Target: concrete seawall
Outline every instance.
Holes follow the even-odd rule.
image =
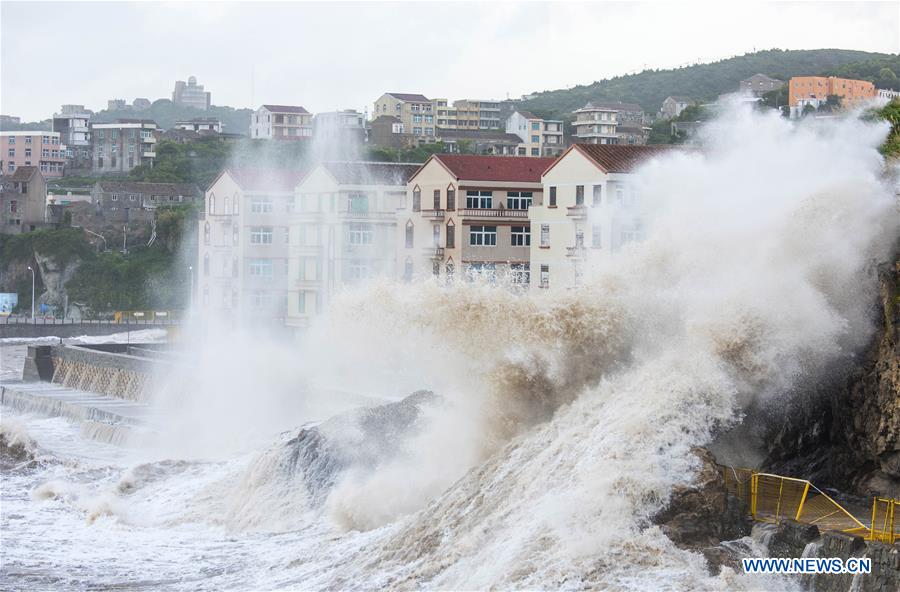
[[[39,321],[35,324],[25,323],[0,323],[0,338],[33,338],[54,336],[65,338],[83,336],[101,336],[150,329],[173,329],[178,326],[174,324],[161,324],[149,323],[145,324],[119,323],[44,323]]]

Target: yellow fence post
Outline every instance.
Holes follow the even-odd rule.
[[[757,499],[758,477],[758,473],[753,473],[751,476],[751,515],[754,520],[756,519],[757,507]]]
[[[806,498],[809,490],[810,483],[808,480],[805,485],[803,493],[801,497],[799,506],[795,517],[795,521],[799,522],[800,518]]]
[[[868,539],[873,541],[875,540],[877,507],[878,503],[878,498],[874,496],[873,501],[870,534]]]

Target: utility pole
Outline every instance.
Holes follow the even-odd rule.
[[[36,322],[35,321],[35,270],[30,266],[28,266],[28,270],[32,272],[32,282],[31,305],[31,315],[32,323]]]
[[[123,225],[123,254],[127,254],[127,225]]]
[[[193,271],[193,267],[189,266],[190,283],[189,304],[189,313],[193,310],[194,297],[193,299],[194,290],[193,283],[194,285]]]

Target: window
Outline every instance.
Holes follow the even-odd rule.
[[[251,213],[271,213],[273,210],[273,201],[269,198],[259,197],[255,197],[251,199]]]
[[[16,139],[14,136],[10,136],[8,140],[9,145],[15,145],[16,141]]]
[[[11,213],[15,213],[18,211],[17,208],[18,203],[17,200],[11,200],[9,203],[9,212]]]
[[[413,115],[413,119],[412,119],[414,123],[421,123],[422,121],[422,116],[417,114],[418,115]]]
[[[32,151],[30,148],[26,148],[25,151],[25,156],[26,158],[30,158],[32,155]]]
[[[539,143],[540,141],[540,137],[537,135],[532,135],[531,138],[531,142],[534,143]]]
[[[417,135],[418,136],[422,135],[422,128],[420,127],[414,127],[413,130],[413,135]]]
[[[527,286],[530,282],[530,264],[526,263],[522,264],[510,264],[510,282],[515,286]]]
[[[550,228],[549,224],[541,224],[540,245],[542,247],[549,247],[550,238]]]
[[[492,191],[466,191],[466,207],[469,209],[488,209],[492,208]]]
[[[415,213],[421,210],[421,191],[419,187],[415,187],[413,191],[413,203],[412,208]]]
[[[433,271],[432,269],[433,276],[438,277],[440,276],[440,262],[438,261],[434,261],[433,264]]]
[[[210,271],[209,269],[210,267],[210,258],[209,253],[205,253],[204,255],[203,264],[203,272],[204,276],[208,276]]]
[[[532,130],[539,130],[540,128],[540,123],[538,122],[532,122],[531,127]]]
[[[485,279],[492,284],[496,281],[496,265],[492,263],[477,262],[468,264],[466,271],[467,277],[470,281],[474,280],[477,278]]]
[[[455,248],[455,226],[452,220],[447,223],[446,240],[446,248],[450,249]]]
[[[511,246],[530,246],[530,228],[527,226],[511,226]]]
[[[602,202],[602,185],[593,185],[593,200],[592,205],[595,207],[599,207]]]
[[[555,186],[551,186],[550,189],[549,203],[549,207],[557,207],[557,189]]]
[[[436,224],[433,227],[433,245],[436,249],[440,247],[440,241],[441,229],[440,225]]]
[[[249,275],[252,277],[256,277],[268,280],[272,279],[273,275],[273,261],[269,259],[251,259],[249,263]]]
[[[591,247],[597,249],[602,248],[601,229],[601,224],[592,224],[592,236]]]
[[[540,265],[540,288],[549,288],[550,274],[549,265]]]
[[[14,148],[10,148],[9,150],[8,148],[8,157],[13,158],[15,157],[15,150]]]
[[[373,228],[371,224],[357,223],[352,223],[349,228],[349,241],[351,245],[368,245],[373,243]]]
[[[136,196],[134,194],[130,194],[129,197],[129,201],[133,201],[132,202],[136,200]]]
[[[470,240],[469,244],[472,246],[496,246],[497,232],[497,226],[471,226],[469,236]]]
[[[405,248],[413,248],[414,240],[414,226],[412,222],[408,221],[405,228]]]
[[[273,244],[273,231],[271,227],[251,227],[251,235],[250,240],[251,244]]]
[[[353,193],[349,195],[349,211],[357,213],[367,213],[369,210],[369,197],[364,193]]]
[[[507,192],[507,209],[516,210],[527,210],[532,205],[533,199],[533,192],[511,192]]]
[[[239,241],[239,228],[237,224],[236,224],[232,226],[232,235],[233,243],[234,245],[238,245]]]
[[[447,190],[447,210],[455,210],[455,202],[456,192],[454,188],[450,187]]]
[[[118,196],[117,194],[113,194],[111,197],[111,200],[114,201],[118,201]]]
[[[531,155],[534,156],[539,156],[540,154],[540,149],[538,148],[532,148],[531,151]]]
[[[616,197],[617,203],[622,204],[624,201],[624,189],[621,187],[617,187],[616,190]]]
[[[351,281],[359,281],[367,279],[371,276],[371,268],[363,261],[350,261],[348,268],[348,279]]]
[[[209,214],[214,216],[215,212],[215,197],[211,195],[209,199]]]
[[[412,278],[413,274],[413,263],[411,258],[407,257],[405,261],[404,268],[404,280],[409,282]]]
[[[440,210],[440,191],[441,190],[437,189],[433,191],[433,209],[436,210]]]
[[[575,205],[580,206],[584,205],[584,185],[576,185],[576,198]]]

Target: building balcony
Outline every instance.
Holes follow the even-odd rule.
[[[573,258],[585,258],[587,253],[587,249],[582,245],[578,245],[571,247],[566,247],[566,256]]]
[[[395,221],[397,216],[395,212],[373,211],[344,211],[340,213],[340,217],[345,220],[356,221],[356,220],[367,221]],[[442,210],[440,213],[443,214]]]
[[[322,279],[296,279],[293,283],[295,288],[303,289],[320,288],[322,287]]]
[[[144,144],[155,144],[157,141],[155,137],[151,135],[147,137],[141,137],[141,143]]]
[[[445,214],[444,210],[435,209],[425,210],[421,210],[421,215],[426,218],[433,220],[443,220]]]
[[[432,259],[442,259],[444,255],[444,248],[440,247],[428,247],[424,249],[426,256]]]
[[[154,158],[157,156],[156,155],[155,151],[142,151],[140,155],[144,158]]]
[[[483,209],[463,209],[462,214],[463,218],[501,218],[524,219],[528,218],[528,210],[520,210],[493,208],[485,208]]]
[[[577,219],[586,219],[588,215],[588,210],[586,206],[582,205],[573,206],[567,207],[567,216]]]

